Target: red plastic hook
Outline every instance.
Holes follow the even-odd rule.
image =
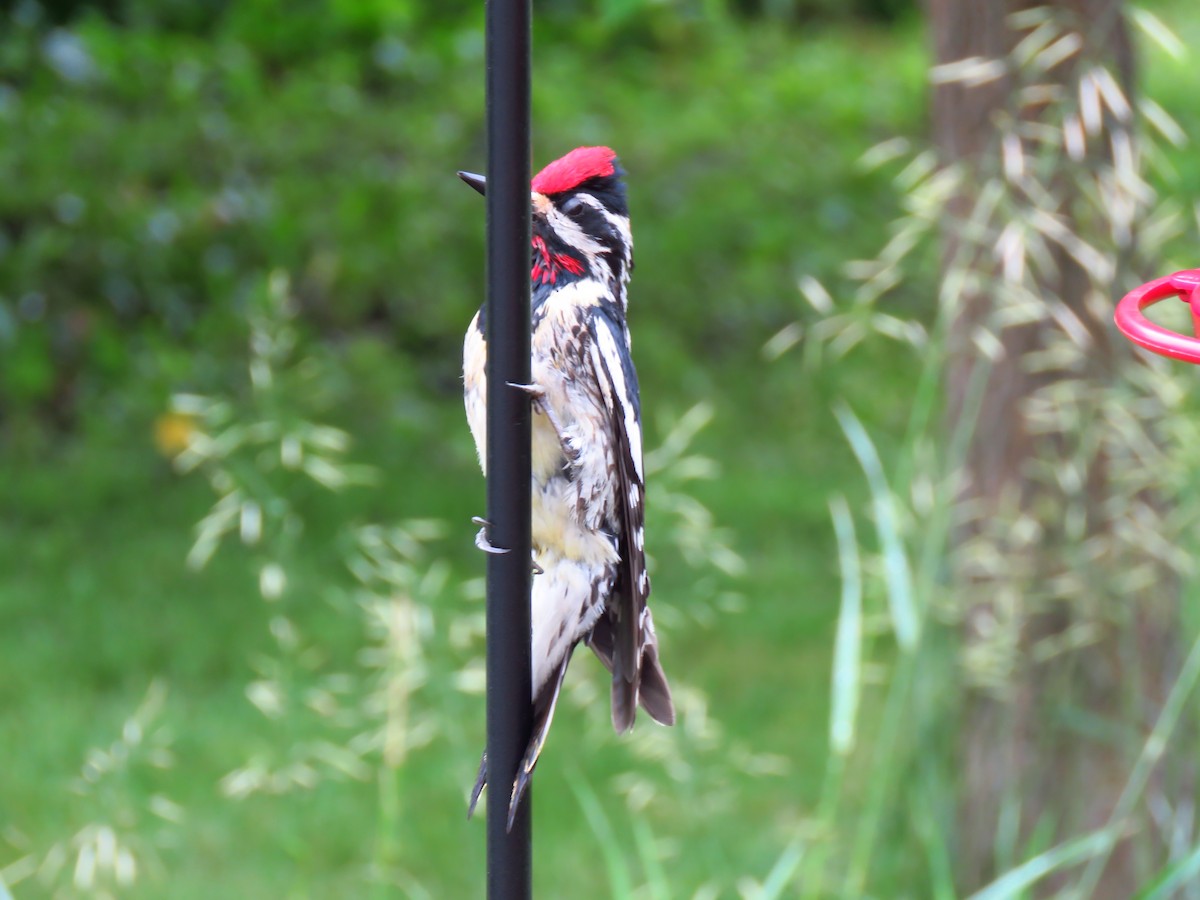
[[[1164,356],[1200,365],[1200,268],[1178,272],[1143,285],[1130,292],[1118,303],[1114,317],[1117,327],[1129,340],[1142,347]],[[1146,307],[1172,296],[1179,297],[1190,304],[1196,337],[1190,337],[1164,328],[1149,321],[1141,311]]]

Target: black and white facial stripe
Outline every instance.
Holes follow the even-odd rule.
[[[627,208],[622,190],[610,188],[603,183],[609,179],[593,179],[574,190],[552,197],[553,211],[543,224],[547,232],[546,239],[564,245],[567,251],[587,264],[591,277],[612,282],[624,299],[624,288],[633,266],[631,234]]]

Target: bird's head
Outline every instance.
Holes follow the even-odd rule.
[[[554,284],[585,277],[614,281],[621,289],[627,281],[632,265],[632,242],[622,169],[613,150],[606,147],[579,147],[544,167],[531,181],[532,243],[531,278],[535,284]],[[471,173],[458,172],[461,179],[482,194],[486,193],[486,178]]]

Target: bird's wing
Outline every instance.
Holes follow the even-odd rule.
[[[644,550],[645,495],[639,389],[625,328],[618,317],[599,307],[591,315],[589,351],[594,375],[613,439],[614,483],[617,496],[620,560],[611,599],[593,632],[592,646],[613,673],[612,694],[613,727],[626,732],[633,724],[640,688],[652,692],[640,698],[647,711],[659,721],[674,721],[669,691],[658,664],[656,642],[646,606],[650,590]],[[643,678],[643,663],[654,669]]]

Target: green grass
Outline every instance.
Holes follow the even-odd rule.
[[[5,821],[40,847],[64,839],[99,813],[66,789],[88,748],[109,744],[152,680],[164,680],[170,691],[165,718],[175,736],[176,763],[136,790],[160,791],[185,807],[187,817],[161,853],[174,897],[209,896],[216,886],[229,896],[350,896],[361,886],[376,832],[374,785],[351,782],[324,784],[311,793],[233,801],[218,794],[218,779],[243,762],[247,747],[284,740],[242,696],[254,656],[270,651],[267,605],[258,599],[246,552],[226,548],[200,573],[184,569],[192,528],[212,500],[202,480],[176,476],[152,448],[148,421],[120,433],[63,443],[48,459],[7,461],[7,510],[0,525],[0,703],[0,755],[11,762],[0,776]],[[723,585],[745,596],[744,612],[717,616],[705,627],[686,614],[697,574],[666,552],[654,573],[656,598],[685,614],[665,617],[660,627],[668,671],[708,694],[711,714],[740,744],[787,760],[786,774],[754,777],[729,770],[704,777],[726,779],[734,796],[726,818],[677,820],[646,812],[655,834],[675,853],[663,862],[674,884],[730,883],[742,874],[766,874],[783,841],[774,839],[815,804],[823,771],[829,652],[838,591],[823,496],[832,483],[859,497],[853,462],[840,444],[820,386],[796,382],[797,367],[780,364],[747,377],[756,364],[749,348],[710,372],[717,418],[700,439],[700,450],[721,461],[721,475],[696,490],[746,558],[746,577]],[[322,585],[338,578],[333,526],[344,520],[383,515],[437,517],[450,522],[450,537],[436,550],[453,564],[452,584],[481,575],[483,562],[471,546],[470,514],[481,503],[482,487],[453,395],[441,397],[449,454],[410,444],[400,428],[383,429],[355,455],[383,466],[383,485],[324,501],[303,541],[302,592],[294,616],[340,666],[350,666],[361,640],[358,622],[325,601]],[[483,734],[481,697],[464,697],[438,712],[447,722],[444,736],[415,752],[402,774],[400,857],[404,868],[439,897],[477,893],[482,878],[483,824],[464,820],[464,796]],[[587,737],[608,724],[603,700],[584,711],[565,705],[536,782],[538,884],[548,896],[567,880],[580,885],[574,896],[607,896],[598,858],[569,781],[581,778],[602,793],[611,774],[639,766],[622,742],[612,738],[596,754]],[[445,681],[462,661],[437,641],[430,660],[432,695],[447,696]],[[602,799],[627,859],[636,860],[628,815],[618,798]],[[571,678],[603,686],[599,665],[582,653]],[[432,479],[410,479],[398,474],[418,465],[432,466]],[[437,627],[446,628],[456,609],[435,609]],[[780,429],[779,409],[796,414],[795,428]],[[151,880],[141,896],[158,896],[162,884]],[[905,375],[898,364],[891,387],[899,392]]]

